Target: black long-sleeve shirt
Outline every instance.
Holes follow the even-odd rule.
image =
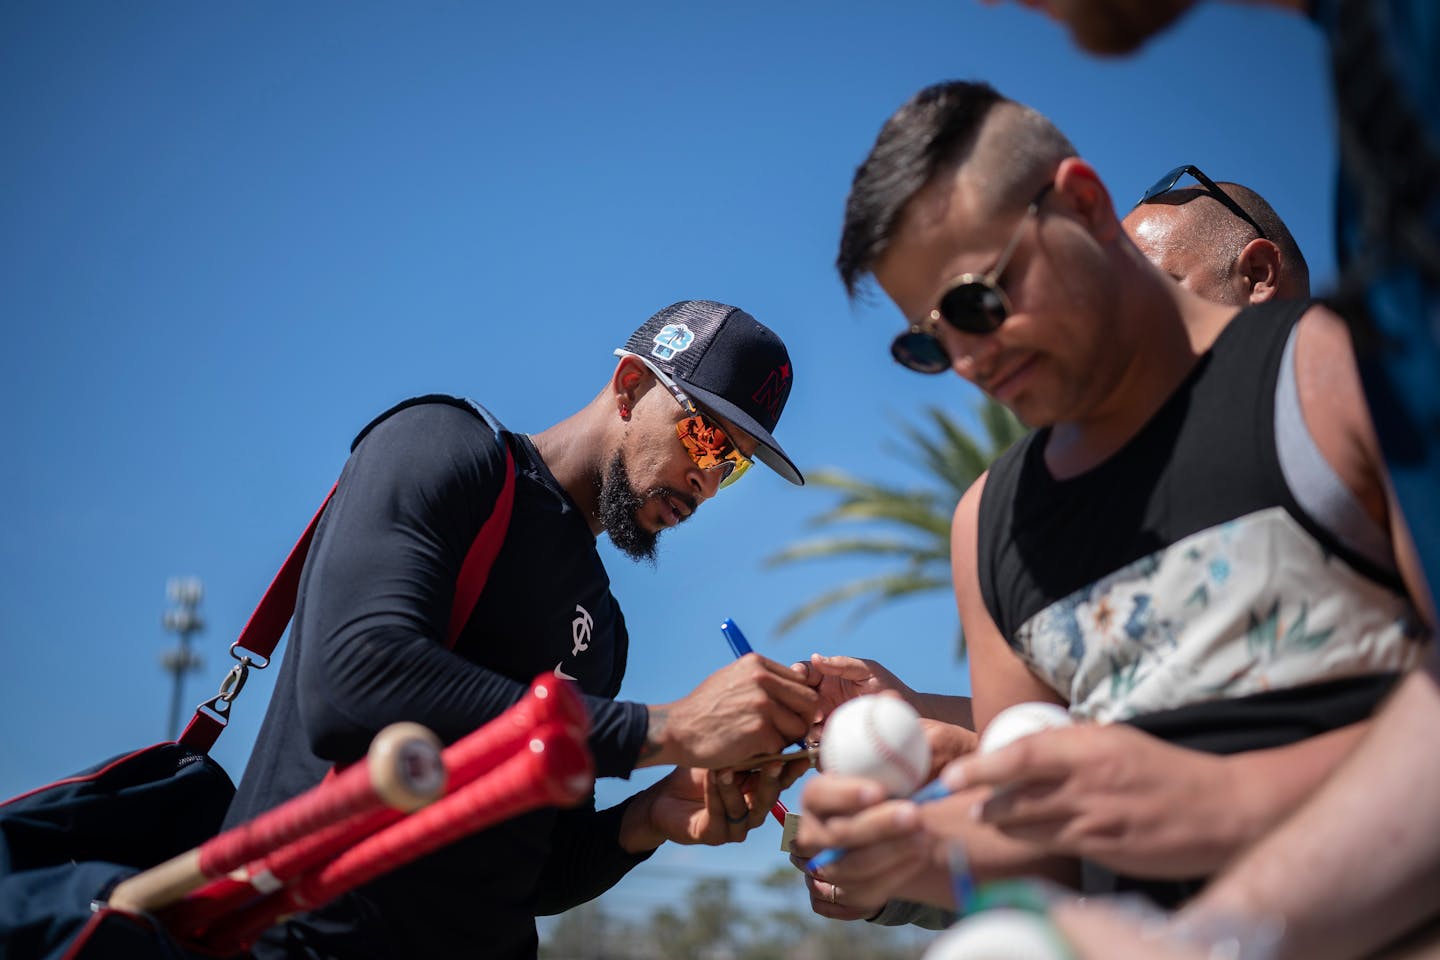
[[[469,733],[517,701],[535,675],[558,668],[584,690],[593,726],[589,741],[599,775],[628,777],[648,729],[645,707],[615,700],[624,673],[629,637],[588,526],[526,436],[509,435],[517,470],[513,512],[505,538],[475,609],[451,651],[444,644],[456,579],[470,545],[493,508],[505,477],[505,442],[474,411],[440,401],[405,406],[377,421],[358,442],[316,532],[301,580],[294,625],[269,710],[226,824],[233,826],[315,785],[333,765],[357,761],[377,731],[391,722],[411,719],[432,728],[447,744]],[[535,914],[561,910],[602,893],[644,857],[625,854],[616,841],[623,806],[596,812],[592,799],[580,809],[529,813],[443,849],[269,933],[256,955],[357,957],[442,956],[529,957],[536,953]]]

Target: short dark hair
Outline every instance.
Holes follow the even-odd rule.
[[[895,112],[883,125],[867,158],[856,170],[847,200],[836,267],[850,297],[884,251],[907,202],[940,171],[957,164],[972,148],[983,121],[994,106],[1007,100],[992,87],[982,82],[952,81],[925,87]]]

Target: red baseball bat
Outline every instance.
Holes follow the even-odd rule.
[[[400,813],[384,809],[330,824],[246,864],[240,874],[216,879],[165,911],[166,924],[175,931],[201,931],[216,918],[261,895],[271,893],[400,819]],[[574,728],[582,738],[589,726],[588,713],[574,685],[547,672],[535,678],[525,696],[493,720],[444,750],[441,755],[447,774],[445,794],[452,794],[518,751],[534,730],[552,724]]]
[[[532,732],[522,749],[490,771],[450,795],[350,847],[331,862],[299,878],[294,883],[216,922],[205,933],[206,948],[222,951],[243,949],[281,917],[318,906],[383,874],[486,827],[542,806],[571,806],[583,800],[593,788],[593,762],[581,735],[571,726],[552,723]]]
[[[417,723],[396,723],[377,733],[363,763],[359,763],[287,802],[172,859],[120,883],[110,896],[110,906],[132,912],[149,912],[174,902],[212,878],[219,877],[272,849],[306,835],[327,824],[379,810],[410,811],[434,800],[444,790],[445,774],[438,737]]]

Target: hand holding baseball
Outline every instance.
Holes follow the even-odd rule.
[[[947,766],[940,779],[952,788],[987,788],[992,792],[979,807],[978,819],[1010,838],[1029,843],[1054,855],[1086,857],[1123,872],[1153,877],[1186,879],[1218,870],[1235,844],[1225,831],[1237,819],[1229,807],[1242,792],[1232,783],[1226,759],[1173,746],[1123,724],[1043,730],[989,753],[983,751]]]
[[[901,895],[909,882],[926,869],[932,869],[934,840],[922,829],[915,803],[902,799],[887,799],[885,788],[876,780],[827,773],[809,778],[802,795],[803,815],[793,850],[802,869],[805,862],[825,848],[845,848],[846,857],[809,875],[820,883],[811,885],[812,901],[843,902],[848,909],[870,916],[891,898]],[[828,916],[830,912],[816,903],[817,911]]]

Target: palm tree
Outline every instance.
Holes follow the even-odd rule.
[[[908,490],[888,483],[861,480],[835,467],[807,471],[807,483],[840,492],[840,503],[809,521],[811,526],[828,532],[858,524],[878,528],[853,534],[838,533],[796,543],[765,558],[766,566],[830,557],[859,557],[895,558],[899,564],[885,572],[847,582],[800,605],[785,616],[774,631],[780,636],[821,612],[853,600],[858,603],[851,622],[857,621],[889,602],[917,594],[951,589],[949,534],[952,515],[960,497],[991,462],[1027,431],[1007,408],[987,397],[976,412],[987,436],[983,446],[940,407],[927,408],[924,427],[902,422],[900,432],[906,443],[895,453],[932,476],[933,485]],[[956,655],[964,656],[964,638],[959,636]]]

